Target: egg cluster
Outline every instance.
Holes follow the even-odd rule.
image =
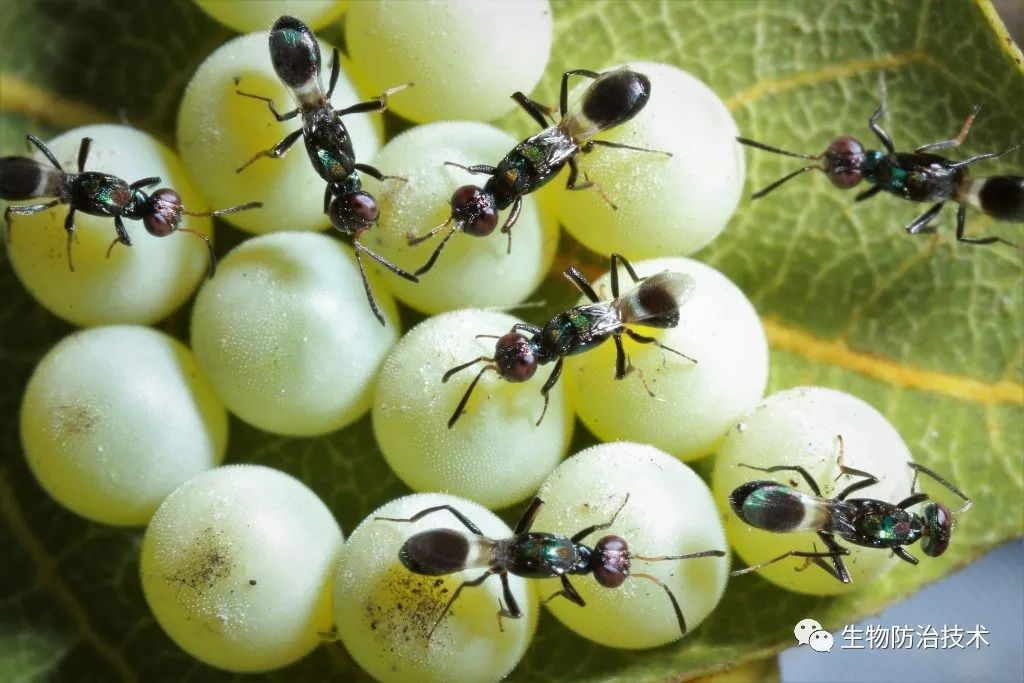
[[[739,203],[745,167],[736,124],[712,88],[672,65],[648,62],[594,65],[564,74],[560,102],[553,108],[528,98],[547,66],[554,22],[548,1],[380,3],[196,0],[205,11],[244,34],[218,47],[194,73],[179,107],[176,152],[127,125],[72,129],[39,147],[34,159],[0,158],[4,198],[55,197],[53,206],[7,210],[7,244],[16,275],[44,308],[82,329],[43,357],[25,391],[20,419],[24,454],[41,485],[62,505],[99,524],[148,526],[141,549],[142,586],[156,619],[176,644],[210,666],[246,673],[280,668],[337,638],[364,669],[379,680],[499,680],[516,666],[538,627],[542,602],[568,629],[608,647],[644,649],[672,642],[697,628],[720,600],[730,576],[730,548],[763,577],[786,589],[813,594],[845,592],[881,576],[919,539],[929,556],[945,550],[953,513],[936,503],[912,513],[922,472],[970,504],[955,486],[919,465],[885,417],[855,396],[807,386],[764,397],[770,364],[765,329],[750,300],[726,275],[689,256],[717,238]],[[384,504],[345,537],[329,509],[301,482],[266,466],[224,465],[229,412],[258,430],[284,437],[321,436],[369,414],[383,459],[414,494]],[[548,320],[531,319],[531,296],[543,280],[562,271],[580,299]],[[584,248],[611,259],[608,273],[581,268],[558,249],[561,226]],[[219,260],[197,236],[214,240],[214,214],[250,235]],[[150,327],[184,305],[192,296],[190,347]],[[521,141],[489,122],[516,109],[537,124],[537,133]],[[347,56],[313,36],[312,29],[344,20]],[[568,457],[578,419],[602,443]],[[386,140],[378,113],[387,109],[411,124]],[[710,487],[685,463],[716,454]],[[511,506],[527,510],[514,531],[490,510]],[[901,526],[883,544],[863,519]],[[175,212],[167,230],[149,229],[166,212]],[[15,176],[37,183],[16,197]],[[149,235],[130,231],[142,219]]]

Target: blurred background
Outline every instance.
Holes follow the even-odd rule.
[[[994,0],[993,4],[1006,25],[1010,34],[1019,45],[1024,34],[1024,0]]]

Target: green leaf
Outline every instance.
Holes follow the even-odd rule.
[[[723,236],[698,256],[722,270],[748,293],[765,319],[772,346],[772,391],[809,383],[837,387],[864,398],[893,420],[919,460],[952,478],[979,502],[963,519],[951,550],[940,559],[896,568],[870,587],[842,598],[815,598],[782,592],[754,576],[733,581],[717,611],[682,644],[645,652],[619,652],[586,643],[545,615],[533,648],[513,679],[648,680],[694,676],[767,656],[791,644],[791,624],[810,614],[832,630],[878,610],[1021,533],[1024,436],[1024,268],[1019,253],[1000,247],[970,247],[952,239],[952,210],[942,213],[938,237],[908,237],[900,229],[924,209],[885,195],[860,205],[813,173],[754,203],[744,202]],[[571,68],[596,68],[631,59],[672,62],[702,78],[726,100],[745,135],[783,147],[817,153],[837,134],[849,133],[873,144],[866,120],[877,105],[879,73],[885,73],[891,98],[888,128],[901,149],[952,136],[975,102],[983,106],[964,153],[998,150],[1024,139],[1022,58],[986,2],[653,2],[554,2],[557,44],[538,98],[554,102],[559,72]],[[141,533],[90,525],[58,507],[38,488],[21,458],[16,424],[21,392],[37,359],[71,329],[39,308],[19,286],[5,258],[0,262],[0,453],[0,548],[0,679],[223,680],[233,677],[203,666],[178,650],[155,625],[142,597],[136,570]],[[3,60],[0,69],[0,154],[22,154],[25,132],[43,135],[97,120],[116,120],[119,110],[134,124],[171,141],[177,102],[197,63],[231,35],[184,0],[127,4],[113,0],[9,0],[0,14]],[[382,462],[366,419],[325,439],[284,439],[233,422],[229,460],[264,463],[298,475],[325,499],[347,531],[382,502],[407,492]],[[329,644],[270,680],[364,678],[340,646]],[[557,265],[538,298],[549,301],[538,319],[575,298],[557,275],[570,261],[601,269],[601,260],[565,238]],[[758,189],[794,167],[792,160],[750,151],[748,190]],[[974,234],[998,233],[1022,242],[1019,226],[997,224],[972,210],[968,229]],[[1021,153],[976,168],[982,173],[1021,170]],[[187,310],[164,323],[162,328],[187,339]],[[523,135],[533,124],[514,113],[503,124]],[[224,229],[221,250],[242,238]],[[751,678],[772,669],[751,663]],[[339,42],[341,30],[334,26],[325,36]],[[575,447],[590,443],[581,429]]]

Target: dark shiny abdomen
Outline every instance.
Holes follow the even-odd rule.
[[[33,159],[26,157],[2,157],[0,161],[0,199],[9,200],[22,200],[45,196],[52,196],[56,191],[57,178],[60,172],[55,169],[41,164]],[[47,176],[46,183],[40,182]],[[39,192],[41,185],[43,191]]]
[[[746,483],[734,490],[730,496],[730,504],[736,514],[748,524],[760,529],[777,532],[793,531],[799,529],[805,518],[805,508],[799,492],[773,481],[761,480]]]
[[[297,88],[305,85],[312,79],[317,78],[321,63],[321,58],[319,44],[309,28],[299,20],[289,16],[282,16],[275,23],[270,33],[269,42],[271,60],[274,68],[280,79],[290,88]]]
[[[982,184],[979,194],[979,200],[983,211],[997,220],[1013,222],[1024,222],[1024,177],[1014,176],[997,176],[974,181]]]
[[[470,549],[470,543],[465,534],[451,529],[439,528],[417,533],[407,539],[399,551],[399,559],[406,568],[415,573],[430,576],[445,575],[465,568]]]
[[[638,114],[650,98],[651,86],[648,76],[623,69],[604,73],[589,86],[580,104],[584,115],[601,130],[625,123]]]

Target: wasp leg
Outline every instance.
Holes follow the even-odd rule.
[[[966,213],[966,207],[962,204],[958,209],[956,231],[956,237],[958,241],[971,244],[988,244],[1000,242],[1021,250],[1022,246],[1000,237],[993,236],[987,237],[970,237],[965,235]]]
[[[945,149],[953,149],[959,147],[966,138],[973,123],[981,108],[981,105],[975,105],[972,110],[963,123],[961,129],[956,137],[938,142],[926,144],[919,147],[914,150],[915,153]]]
[[[302,136],[304,131],[300,128],[292,132],[272,148],[261,151],[255,155],[248,161],[236,170],[236,173],[240,173],[261,157],[276,158],[282,157],[298,139]]]
[[[483,536],[482,531],[470,520],[462,513],[451,505],[444,504],[427,508],[415,513],[412,517],[404,518],[374,517],[374,521],[388,521],[404,523],[413,523],[431,514],[441,511],[448,511],[472,533],[479,536]]]

